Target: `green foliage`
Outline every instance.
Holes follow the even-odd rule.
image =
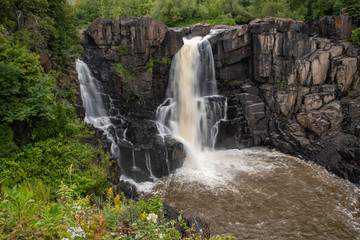
[[[10,218],[8,219],[10,223],[16,224],[20,223],[21,219],[25,217],[35,215],[36,211],[39,207],[33,202],[35,201],[31,198],[33,197],[33,192],[23,188],[21,192],[16,185],[13,189],[4,188],[4,192],[7,197],[1,204],[2,208],[6,211],[11,212],[12,213]]]
[[[72,107],[68,106],[58,103],[57,102],[51,110],[51,115],[55,117],[49,119],[45,119],[38,121],[36,121],[32,130],[32,139],[36,141],[41,141],[45,140],[49,138],[55,138],[63,136],[70,136],[76,132],[76,128],[71,121],[75,116],[74,110]]]
[[[316,0],[309,5],[310,9],[310,17],[314,19],[317,18],[319,18],[326,15],[339,14],[339,13],[342,8],[342,2],[338,0]]]
[[[360,2],[357,0],[343,0],[343,3],[346,8],[347,8],[347,12],[355,23],[360,23]]]
[[[159,196],[155,194],[145,202],[146,201],[139,201],[138,206],[140,208],[140,212],[143,213],[144,211],[147,215],[148,214],[152,213],[157,214],[163,210],[163,205]]]
[[[7,9],[0,14],[0,21],[10,32],[14,32],[14,40],[23,46],[25,46],[30,50],[39,53],[48,49],[53,53],[53,59],[57,61],[60,66],[67,66],[73,64],[74,59],[78,57],[81,51],[80,40],[80,36],[73,24],[73,20],[75,16],[72,8],[66,0],[3,0],[0,4],[1,9]]]
[[[205,239],[200,233],[196,233],[193,228],[188,228],[181,216],[176,220],[166,221],[162,209],[162,203],[156,194],[147,201],[141,200],[137,202],[125,199],[122,195],[114,195],[111,187],[108,191],[106,200],[99,202],[99,205],[93,205],[89,204],[93,201],[93,196],[87,196],[84,198],[75,198],[74,188],[62,183],[59,189],[61,199],[55,202],[51,202],[45,205],[34,198],[35,193],[27,188],[20,188],[16,186],[11,189],[5,189],[6,195],[0,197],[0,231],[1,239],[62,239],[66,238],[73,239],[163,239],[171,240],[176,239]],[[209,239],[236,239],[231,235],[221,235],[212,237]],[[180,233],[177,229],[184,228],[185,236],[181,237]]]
[[[1,124],[0,127],[0,158],[8,157],[15,153],[18,147],[17,146],[14,142],[13,140],[14,136],[14,132],[13,131],[8,124]]]
[[[218,18],[224,15],[224,11],[223,6],[220,0],[216,0],[215,3],[210,4],[210,15],[212,19],[217,18]]]
[[[154,6],[152,9],[151,14],[154,18],[164,23],[169,26],[174,26],[178,23],[195,17],[198,9],[196,0],[164,0],[162,1],[155,1]]]
[[[169,58],[153,58],[151,55],[149,59],[146,63],[147,71],[148,72],[152,73],[153,72],[153,68],[156,67],[157,67],[161,64],[169,64],[167,65],[171,64],[171,59]]]
[[[9,158],[0,158],[0,179],[4,179],[4,184],[9,186],[26,181],[34,181],[38,178],[51,187],[51,192],[54,192],[57,187],[62,181],[68,184],[73,183],[78,187],[77,191],[81,194],[89,192],[95,192],[102,191],[107,182],[107,169],[109,162],[106,155],[99,148],[95,148],[87,144],[82,144],[76,141],[62,141],[52,138],[42,141],[37,142],[32,145],[27,145],[20,152]]]
[[[128,52],[126,47],[120,44],[116,49],[117,52],[119,56],[128,55]]]
[[[144,15],[149,15],[151,7],[153,6],[153,0],[76,0],[73,6],[75,10],[76,17],[74,22],[77,28],[84,28],[87,26],[100,16],[112,18],[117,17],[134,17]]]
[[[75,26],[79,29],[85,28],[86,27],[96,19],[101,16],[101,1],[97,0],[76,0],[75,4],[73,6],[75,10],[75,17],[76,15],[74,22]]]
[[[356,44],[360,44],[360,27],[352,31],[351,41],[352,41]]]
[[[131,65],[126,67],[121,64],[123,63],[118,63],[114,64],[114,68],[115,66],[117,76],[120,77],[123,82],[127,82],[132,81],[134,80],[134,76],[133,74],[134,70],[132,66]]]
[[[39,66],[38,56],[29,52],[28,50],[16,44],[12,44],[6,36],[2,33],[0,33],[0,121],[11,123],[15,121],[30,121],[32,117],[50,118],[52,114],[50,114],[53,103],[53,95],[52,91],[55,85],[55,80],[49,75],[43,74],[41,66]]]

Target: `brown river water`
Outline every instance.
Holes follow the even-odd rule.
[[[184,167],[180,169],[174,174],[158,180],[153,191],[160,195],[164,202],[175,208],[185,217],[192,217],[199,216],[206,220],[210,225],[211,234],[231,233],[239,239],[360,239],[360,191],[358,187],[346,181],[335,176],[317,165],[275,151],[271,151],[265,148],[253,148],[241,150],[230,150],[202,153],[197,160],[197,167],[190,161],[185,162]]]

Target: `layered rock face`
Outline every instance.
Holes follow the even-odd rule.
[[[222,94],[228,97],[228,121],[222,122],[217,144],[218,147],[235,147],[239,148],[257,145],[270,145],[283,151],[310,159],[324,166],[338,175],[356,183],[360,183],[360,159],[359,118],[358,114],[360,98],[358,93],[360,60],[359,47],[348,43],[331,39],[311,37],[309,25],[288,19],[267,18],[253,21],[248,25],[240,26],[226,31],[211,39],[213,47],[219,85]],[[322,28],[322,35],[326,31]],[[340,38],[337,34],[333,38]]]
[[[350,29],[339,27],[339,20],[332,21],[324,19],[328,24],[315,23],[307,24],[289,19],[266,18],[254,20],[248,25],[223,28],[209,38],[213,51],[216,68],[216,77],[220,94],[226,96],[228,101],[227,120],[220,122],[216,148],[241,148],[259,145],[270,145],[280,150],[312,160],[324,166],[338,175],[360,184],[360,98],[357,90],[359,85],[360,47],[338,40],[342,37],[348,35]],[[84,60],[104,86],[104,90],[112,99],[111,106],[115,107],[125,120],[131,126],[125,134],[136,145],[154,155],[160,140],[154,140],[157,133],[153,123],[146,120],[154,120],[156,107],[164,100],[168,78],[170,60],[183,44],[182,37],[191,36],[206,35],[210,29],[208,25],[202,24],[182,29],[169,29],[164,25],[150,18],[98,19],[83,32]],[[174,166],[181,166],[181,161],[184,157],[182,147],[175,143],[171,143],[175,155]],[[127,79],[116,71],[119,62],[126,69],[125,74],[133,73],[133,78]],[[341,18],[342,26],[349,26],[348,19]],[[337,29],[337,34],[327,34],[327,29]],[[328,36],[334,39],[319,38]],[[135,148],[125,145],[129,149]]]
[[[165,97],[167,82],[171,59],[183,44],[182,36],[169,29],[165,25],[145,16],[137,18],[98,19],[89,26],[82,34],[82,44],[84,48],[82,57],[92,71],[95,78],[101,82],[107,113],[114,127],[108,130],[119,149],[113,150],[124,175],[139,182],[152,180],[153,177],[160,177],[168,174],[175,169],[180,167],[185,157],[185,152],[182,145],[174,140],[159,137],[156,126],[152,120],[155,115],[155,110]]]

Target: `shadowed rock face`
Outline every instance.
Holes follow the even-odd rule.
[[[283,151],[301,156],[319,163],[340,176],[346,178],[355,183],[359,183],[360,164],[359,151],[360,147],[359,130],[359,118],[354,110],[360,111],[359,104],[359,74],[360,58],[359,47],[340,41],[313,37],[307,24],[289,19],[267,18],[252,21],[249,25],[239,26],[228,30],[209,40],[212,43],[217,70],[218,87],[220,93],[228,97],[228,120],[220,125],[217,147],[247,147],[257,145],[271,145]],[[332,18],[321,19],[321,37],[327,36],[326,29],[339,28],[328,21],[325,29],[323,22]],[[336,33],[329,33],[333,39],[339,39],[350,32],[349,28],[339,29]],[[346,17],[341,19],[346,22]],[[341,22],[346,25],[351,23]],[[351,98],[346,96],[350,94]]]
[[[340,176],[360,184],[360,138],[360,116],[360,98],[357,90],[359,83],[360,55],[359,47],[337,40],[348,36],[351,29],[351,23],[347,17],[327,17],[308,24],[290,19],[271,18],[257,19],[247,25],[228,27],[208,39],[212,47],[216,69],[216,76],[219,92],[228,98],[227,121],[220,122],[216,148],[240,148],[258,145],[269,145],[286,152],[302,156],[319,163]],[[150,59],[171,59],[183,44],[182,37],[187,36],[204,35],[209,32],[209,25],[202,24],[182,29],[169,29],[164,25],[150,18],[141,18],[98,19],[83,32],[83,58],[93,71],[95,77],[101,81],[105,92],[111,96],[112,103],[129,126],[127,134],[130,140],[141,149],[150,149],[150,155],[155,155],[158,142],[154,127],[145,127],[152,130],[140,131],[148,123],[147,119],[154,119],[156,107],[164,100],[170,66],[167,61],[158,61],[149,68]],[[134,80],[126,82],[117,74],[114,65],[120,62],[124,67],[133,68]],[[183,159],[182,147],[173,141],[170,148],[176,159]],[[181,161],[176,160],[173,165],[181,166]],[[164,169],[160,162],[159,169]]]

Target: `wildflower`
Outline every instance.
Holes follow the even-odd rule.
[[[119,210],[119,206],[118,203],[115,207],[115,211],[118,211]]]
[[[66,231],[70,233],[71,233],[71,239],[75,239],[75,237],[85,238],[86,236],[84,230],[80,227],[71,227]]]
[[[146,213],[144,211],[140,216],[140,218],[145,219]]]
[[[107,195],[109,198],[113,198],[113,192],[111,187],[110,187],[107,193]]]
[[[119,195],[118,193],[114,199],[114,202],[120,204],[121,204],[121,201]]]
[[[123,211],[123,206],[121,206],[120,210]]]
[[[157,221],[158,216],[156,214],[152,213],[150,213],[147,217],[146,219],[149,221],[152,220],[155,224]]]
[[[87,200],[89,200],[89,196],[87,194],[85,198]]]

